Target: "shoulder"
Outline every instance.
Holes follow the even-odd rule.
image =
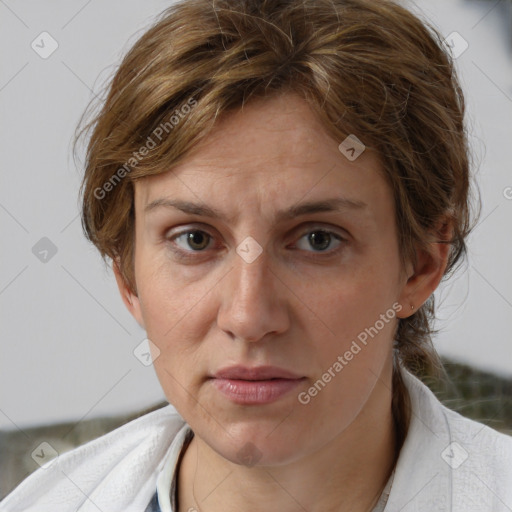
[[[442,454],[443,459],[450,466],[454,487],[459,493],[461,502],[473,502],[481,506],[481,510],[511,510],[512,504],[512,437],[497,431],[479,422],[467,418],[444,406],[439,405],[446,420],[450,443]],[[483,508],[491,503],[495,503],[495,508]],[[507,508],[501,508],[506,504]]]
[[[111,510],[144,510],[155,490],[158,473],[173,440],[186,423],[183,419],[170,405],[140,417],[105,435],[61,455],[29,476],[0,503],[0,512],[21,510],[25,511],[50,512],[69,511],[94,509]]]
[[[453,439],[457,439],[466,446],[475,457],[478,453],[488,459],[492,459],[493,465],[502,460],[507,464],[504,468],[512,469],[512,437],[506,434],[497,431],[484,424],[465,417],[441,404],[440,407],[450,428],[451,435]]]
[[[512,471],[512,437],[506,434],[497,431],[479,422],[466,417],[442,404],[430,389],[416,377],[408,372],[404,374],[411,399],[413,411],[421,421],[423,421],[441,436],[453,441],[457,441],[471,451],[471,455],[484,454],[487,461],[492,462],[493,466],[503,458],[506,462],[506,467]]]
[[[434,509],[438,511],[491,512],[510,510],[512,506],[512,437],[498,432],[480,423],[465,417],[443,405],[426,385],[407,371],[401,369],[411,402],[411,420],[406,439],[399,456],[390,501],[406,510],[428,511]]]

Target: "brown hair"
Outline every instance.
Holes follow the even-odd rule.
[[[173,4],[128,52],[112,80],[101,111],[79,134],[92,131],[87,150],[85,175],[82,185],[83,203],[82,222],[86,235],[103,255],[119,261],[120,269],[130,287],[136,292],[133,270],[134,226],[133,182],[142,177],[170,171],[199,140],[206,138],[218,117],[255,98],[286,92],[299,93],[319,116],[328,132],[340,142],[353,133],[380,156],[385,175],[394,192],[400,251],[403,262],[414,261],[415,249],[440,239],[435,226],[450,221],[453,231],[450,254],[446,274],[451,273],[466,251],[465,240],[470,231],[470,200],[469,152],[464,121],[465,103],[451,57],[444,48],[442,36],[430,25],[392,0],[188,0]],[[398,321],[395,350],[404,365],[415,372],[443,367],[431,343],[434,301],[433,296],[410,317]],[[394,410],[404,409],[403,395],[395,393]],[[403,390],[400,374],[395,369],[393,386]],[[165,131],[160,141],[155,134]]]

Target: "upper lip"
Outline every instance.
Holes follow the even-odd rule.
[[[228,367],[219,370],[214,375],[215,378],[246,380],[267,380],[275,378],[290,379],[300,379],[301,376],[282,368],[274,366],[245,367],[240,365]]]

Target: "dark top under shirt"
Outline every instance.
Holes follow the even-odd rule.
[[[171,486],[171,490],[177,486],[178,484],[177,480],[180,466],[183,456],[191,441],[194,436],[193,432],[190,430],[187,434],[185,439],[177,462],[176,469]],[[162,512],[161,509],[158,498],[158,491],[156,490],[144,512]],[[173,495],[170,496],[171,504],[173,512],[178,510],[179,504],[178,500],[177,491],[175,491]]]

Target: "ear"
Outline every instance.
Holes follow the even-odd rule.
[[[113,269],[120,294],[124,303],[128,310],[142,328],[145,329],[145,327],[139,299],[136,293],[134,292],[126,281],[120,270],[119,260],[117,258],[113,263]]]
[[[435,290],[443,278],[447,265],[451,247],[450,243],[453,233],[453,227],[451,222],[445,218],[438,225],[434,231],[435,240],[429,244],[426,249],[418,249],[415,267],[411,264],[408,270],[409,276],[400,296],[399,301],[403,307],[399,318],[407,318],[416,312],[428,299]]]

